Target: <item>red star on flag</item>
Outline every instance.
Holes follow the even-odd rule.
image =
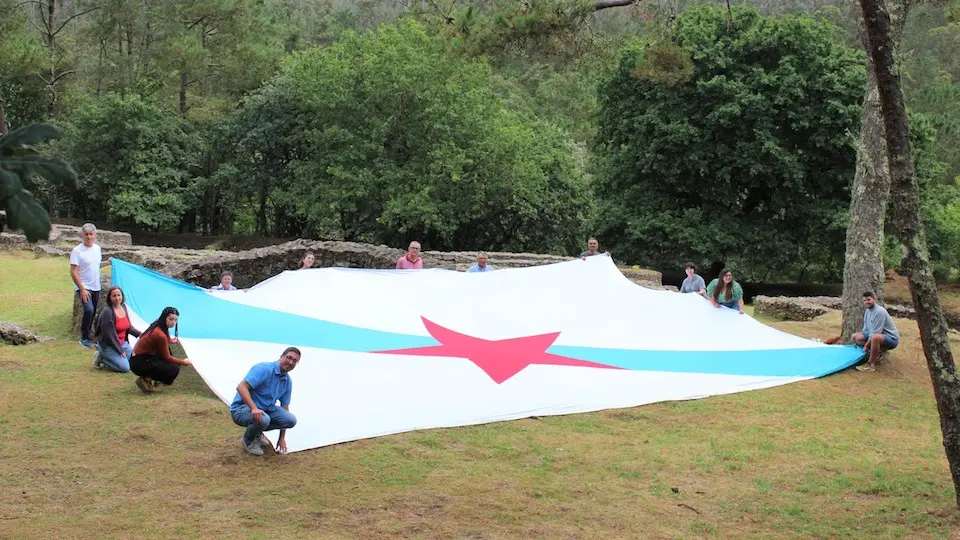
[[[612,369],[622,369],[618,367],[551,354],[545,351],[555,342],[560,332],[500,340],[488,340],[466,335],[441,326],[421,316],[427,332],[441,345],[382,351],[376,353],[418,356],[451,357],[468,359],[480,368],[498,384],[502,383],[531,364],[573,366]]]

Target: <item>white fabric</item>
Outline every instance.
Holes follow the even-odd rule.
[[[293,372],[292,412],[298,417],[298,425],[287,433],[287,443],[292,451],[410,430],[475,424],[533,416],[574,413],[709,396],[769,387],[821,376],[851,365],[859,354],[851,348],[830,347],[781,332],[727,308],[715,308],[702,297],[641,288],[623,277],[608,256],[538,267],[471,274],[441,270],[398,271],[325,268],[285,272],[246,291],[206,291],[114,260],[114,280],[124,287],[136,326],[140,327],[157,317],[165,304],[180,308],[180,340],[201,377],[226,404],[232,401],[238,383],[254,363],[277,360],[286,346],[300,346],[303,358]],[[422,355],[423,350],[436,351],[449,333],[431,339],[430,324],[464,336],[467,348],[453,357]],[[547,333],[544,349],[522,354],[508,350],[482,357],[495,340],[530,340]],[[492,372],[520,358],[544,360],[505,374]],[[587,365],[563,365],[569,361],[594,363]]]
[[[70,264],[78,266],[79,279],[87,291],[99,291],[101,287],[101,269],[102,255],[101,248],[98,244],[88,247],[82,244],[78,244],[71,252],[70,259]],[[74,284],[75,289],[79,288]]]

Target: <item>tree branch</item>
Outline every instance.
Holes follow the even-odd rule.
[[[635,3],[635,0],[596,0],[594,4],[594,11],[597,11],[609,8],[620,7],[624,7],[632,5]]]
[[[64,28],[70,21],[76,18],[101,8],[98,6],[87,10],[83,11],[72,16],[66,19],[53,33],[51,37],[56,37]]]
[[[70,75],[76,73],[76,70],[66,70],[68,71],[61,72],[57,74],[53,78],[51,82],[48,84],[53,85],[62,78],[68,75]]]
[[[443,12],[439,5],[433,0],[428,0],[428,2],[437,12],[443,20],[445,24],[453,24],[453,18],[449,16],[449,14]]]
[[[204,21],[209,16],[205,15],[195,21],[187,25],[187,30],[192,29],[196,26]]]
[[[28,4],[36,4],[41,6],[43,5],[40,1],[36,0],[25,0],[14,5],[13,7],[14,9]]]

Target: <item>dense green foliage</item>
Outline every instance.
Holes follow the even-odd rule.
[[[732,25],[723,10],[705,7],[692,9],[679,16],[670,34],[653,44],[639,42],[623,55],[619,67],[602,87],[597,154],[601,164],[595,187],[601,202],[597,228],[611,249],[630,260],[657,267],[682,264],[684,260],[731,263],[750,278],[797,277],[805,265],[821,268],[828,277],[842,258],[845,227],[842,216],[849,203],[848,187],[854,168],[853,134],[857,128],[865,78],[860,55],[832,40],[828,29],[811,19],[799,17],[763,18],[754,8],[735,8]]]
[[[186,205],[181,187],[188,173],[192,153],[189,138],[185,132],[180,118],[169,114],[157,105],[136,95],[122,96],[109,92],[97,100],[91,100],[76,108],[70,128],[71,135],[64,150],[70,161],[81,173],[81,186],[87,195],[80,210],[86,215],[102,215],[115,222],[131,223],[146,229],[168,229],[177,225]]]
[[[560,131],[525,112],[508,109],[492,88],[490,68],[482,61],[465,60],[450,52],[443,38],[431,37],[421,25],[409,22],[362,34],[348,33],[330,48],[309,50],[293,58],[278,77],[252,96],[233,119],[232,130],[239,149],[230,163],[242,177],[254,179],[253,189],[270,195],[279,234],[302,230],[314,235],[402,245],[415,237],[428,246],[461,249],[480,245],[498,249],[565,251],[577,248],[581,224],[591,207],[584,175]]]
[[[776,280],[838,280],[839,274],[862,83],[863,62],[849,5],[836,2],[765,2],[759,9],[693,8],[689,1],[646,3],[596,12],[591,0],[435,0],[427,3],[402,0],[210,0],[111,0],[96,3],[0,0],[0,106],[12,128],[49,120],[66,128],[66,137],[42,150],[74,163],[81,179],[79,191],[30,174],[20,182],[54,215],[158,231],[346,238],[402,245],[416,237],[431,248],[510,249],[577,254],[587,234],[597,234],[620,262],[672,269],[686,260],[734,265],[742,277]],[[914,115],[924,214],[933,257],[942,274],[960,265],[960,187],[960,75],[957,3],[915,6],[904,34],[903,70],[907,101]]]

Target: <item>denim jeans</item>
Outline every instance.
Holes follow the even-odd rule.
[[[739,312],[739,303],[738,299],[733,301],[727,302],[719,302],[720,305],[734,310],[738,310]]]
[[[91,328],[94,317],[95,310],[99,302],[100,291],[92,291],[88,290],[89,299],[85,302],[81,301],[83,309],[83,313],[80,330],[81,334],[81,339],[89,340],[91,337]],[[79,299],[81,294],[77,290],[76,294]]]
[[[883,334],[883,338],[882,347],[885,350],[891,350],[896,348],[899,343],[898,339],[893,338],[887,334]],[[863,334],[866,341],[869,342],[873,333],[867,332]]]
[[[231,408],[231,416],[234,422],[239,426],[247,428],[243,438],[245,443],[249,443],[258,439],[262,432],[279,429],[289,429],[294,427],[297,421],[295,416],[279,406],[275,405],[260,409],[265,412],[262,417],[261,423],[257,424],[253,419],[251,409],[245,404],[235,408]]]
[[[130,371],[130,366],[129,361],[132,355],[133,348],[129,343],[123,342],[122,347],[126,356],[122,357],[118,351],[112,347],[108,346],[104,347],[96,346],[99,352],[102,365],[110,370],[123,373]]]

